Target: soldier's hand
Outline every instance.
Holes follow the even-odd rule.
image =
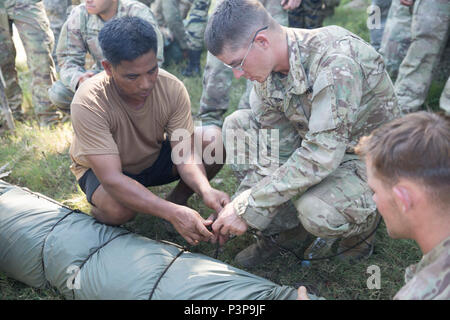
[[[217,218],[212,225],[212,228],[215,235],[219,240],[220,245],[223,245],[228,239],[230,235],[234,235],[238,236],[244,234],[247,230],[248,226],[246,222],[240,217],[236,213],[232,203],[228,203],[224,208],[219,214]]]
[[[297,300],[310,300],[310,299],[307,294],[307,290],[304,286],[300,286],[298,289],[298,295]]]
[[[405,6],[409,6],[408,7],[413,5],[414,4],[414,0],[400,0],[400,3]]]
[[[201,241],[209,241],[214,235],[209,231],[208,232],[207,226],[211,225],[213,221],[211,220],[204,220],[197,211],[196,211],[184,206],[179,206],[177,210],[171,216],[169,220],[177,231],[189,244],[193,245],[197,245]]]
[[[229,195],[224,192],[213,188],[211,188],[211,190],[203,195],[203,200],[205,204],[205,205],[214,210],[218,214],[230,201]]]
[[[281,2],[281,6],[282,6],[284,10],[293,10],[300,6],[302,1],[303,0],[282,0]]]
[[[89,72],[85,72],[80,78],[78,83],[77,88],[81,85],[81,83],[88,79],[94,75],[95,75],[95,73],[91,71],[87,71]]]

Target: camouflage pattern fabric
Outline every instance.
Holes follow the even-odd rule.
[[[231,86],[233,75],[232,70],[224,66],[222,62],[208,52],[203,77],[203,89],[200,101],[200,109],[196,116],[197,120],[201,121],[203,126],[212,125],[222,127],[223,121],[223,115],[227,112],[229,105],[229,91]],[[282,25],[287,26],[288,22],[288,17],[287,13],[281,6],[279,0],[259,0],[276,21]],[[247,81],[247,87],[246,91],[241,98],[238,109],[249,108],[249,94],[253,85],[251,81]],[[216,0],[216,6],[221,1]]]
[[[98,41],[98,34],[102,28],[105,22],[98,16],[88,14],[85,4],[81,4],[72,10],[69,17],[63,26],[57,48],[57,56],[59,68],[60,80],[56,82],[49,91],[50,100],[68,113],[70,109],[70,102],[77,87],[80,77],[87,71],[85,68],[86,56],[89,52],[94,61],[94,65],[91,71],[98,72],[103,70],[101,63],[103,59],[103,54]],[[149,8],[140,2],[128,0],[118,0],[118,12],[115,17],[132,16],[139,17],[147,21],[154,27],[157,34],[158,42],[158,48],[157,57],[160,64],[163,62],[163,39],[155,18]]]
[[[6,95],[15,119],[22,119],[22,112],[21,108],[22,98],[22,92],[18,82],[17,73],[15,67],[15,61],[16,53],[12,39],[12,23],[14,23],[17,29],[27,54],[27,63],[32,76],[31,88],[32,94],[32,103],[36,115],[41,125],[45,125],[50,124],[59,119],[60,115],[52,105],[48,97],[48,89],[56,79],[56,73],[54,63],[51,54],[53,48],[54,40],[42,1],[32,0],[8,0],[2,2],[0,9],[0,64],[6,84]]]
[[[78,2],[79,5],[79,1],[65,0],[43,0],[47,16],[50,22],[50,26],[54,36],[55,42],[54,50],[52,53],[53,58],[56,64],[56,47],[62,27],[68,16],[72,7],[73,2]]]
[[[310,29],[322,27],[324,19],[328,16],[332,16],[334,12],[334,8],[340,4],[340,0],[302,0],[302,1],[299,7],[289,12],[289,27],[298,28],[303,28]]]
[[[370,41],[373,47],[378,51],[380,48],[386,22],[389,11],[392,1],[393,0],[372,0],[372,6],[376,6],[377,10],[373,14],[380,14],[380,25],[374,28],[369,29],[370,37]]]
[[[405,278],[406,285],[394,296],[394,300],[450,300],[450,285],[449,281],[450,277],[450,237],[442,242],[428,253],[424,255],[420,262],[418,264],[410,266],[406,269]]]
[[[0,135],[7,129],[9,129],[13,131],[15,128],[14,120],[5,94],[5,84],[3,76],[1,69],[0,70]]]
[[[440,98],[440,109],[444,111],[446,114],[450,115],[450,77],[449,77],[446,82],[446,84]]]
[[[185,28],[183,22],[187,15],[192,3],[192,1],[187,0],[183,1],[177,0],[156,0],[154,6],[154,12],[160,27],[166,29],[167,33],[166,37],[170,37],[174,39],[165,39],[166,44],[171,42],[175,40],[183,51],[188,49],[188,42]]]
[[[385,70],[382,58],[369,44],[343,28],[332,26],[314,30],[300,29],[287,29],[290,71],[287,76],[273,72],[263,84],[257,83],[250,96],[251,111],[238,110],[224,120],[223,136],[227,154],[227,163],[238,163],[233,157],[242,155],[244,151],[233,151],[234,144],[229,137],[240,128],[249,133],[249,128],[268,129],[274,134],[278,133],[279,158],[278,164],[272,143],[269,155],[243,168],[232,164],[233,170],[243,169],[243,178],[233,204],[238,213],[251,227],[261,230],[268,228],[279,213],[280,206],[295,206],[297,215],[307,231],[317,236],[326,238],[355,236],[366,231],[375,223],[376,207],[366,181],[364,164],[353,153],[353,149],[361,136],[366,135],[382,124],[398,117],[400,113],[390,78]],[[256,150],[269,149],[259,143]],[[247,151],[249,156],[255,152]]]
[[[187,19],[186,24],[187,45],[190,50],[203,50],[204,46],[204,34],[206,27],[211,0],[194,0],[194,1],[189,12],[189,15]]]
[[[398,98],[398,103],[403,113],[408,113],[418,111],[422,106],[427,96],[432,79],[434,66],[439,63],[442,52],[448,39],[450,20],[450,0],[415,0],[410,28],[412,41],[400,66],[397,78],[395,84],[395,91]]]
[[[399,66],[404,58],[411,42],[411,31],[412,9],[409,7],[402,5],[399,0],[394,0],[391,5],[385,26],[380,48],[380,52],[384,58],[387,70],[391,76],[391,77],[396,78],[398,73]]]

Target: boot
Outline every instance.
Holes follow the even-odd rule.
[[[201,50],[189,50],[188,53],[188,64],[184,70],[182,71],[182,75],[186,77],[192,77],[199,76],[200,74],[200,60],[202,52]]]
[[[317,237],[312,243],[305,251],[304,254],[304,258],[307,259],[315,259],[325,257],[328,255],[330,255],[331,249],[333,245],[337,240],[337,238],[325,238]]]
[[[375,238],[375,231],[379,224],[381,217],[378,211],[376,217],[374,220],[371,227],[366,231],[362,234],[347,238],[342,239],[339,245],[338,252],[346,251],[339,255],[338,258],[345,261],[357,261],[368,258],[372,255],[374,246]],[[357,245],[361,240],[363,242]],[[370,235],[369,239],[367,237]],[[367,239],[365,241],[362,240]],[[356,245],[358,246],[354,247]]]
[[[279,254],[281,249],[280,246],[290,249],[301,246],[299,245],[306,240],[308,233],[301,224],[298,227],[285,231],[271,237],[263,236],[261,232],[258,232],[259,235],[256,243],[251,245],[240,252],[235,256],[235,262],[244,267],[253,267],[258,265]]]

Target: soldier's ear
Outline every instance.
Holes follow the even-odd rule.
[[[103,60],[102,63],[102,65],[108,76],[112,76],[112,65],[109,61],[105,60]]]
[[[261,47],[265,49],[267,49],[268,48],[270,43],[269,39],[266,34],[262,33],[260,34],[258,34],[255,39],[254,42],[260,46]]]

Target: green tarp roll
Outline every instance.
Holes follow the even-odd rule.
[[[98,222],[87,214],[71,210],[46,197],[0,180],[0,271],[12,278],[34,287],[41,288],[49,285],[54,287],[67,299],[146,299],[211,300],[296,299],[297,293],[295,288],[282,286],[204,255],[189,252],[176,245],[153,240],[130,232],[124,228],[108,226]]]

